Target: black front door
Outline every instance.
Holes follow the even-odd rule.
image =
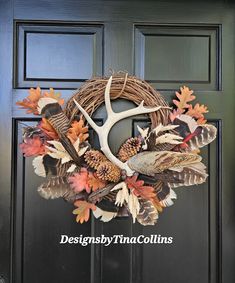
[[[235,234],[234,197],[234,147],[235,129],[234,125],[235,79],[235,6],[230,2],[182,1],[163,2],[159,1],[53,1],[1,0],[0,5],[0,174],[0,274],[3,282],[30,283],[90,282],[95,283],[125,282],[140,283],[210,283],[235,283],[234,263],[235,259],[234,238]],[[54,88],[67,98],[87,79],[94,75],[109,75],[111,70],[124,71],[147,80],[169,101],[181,85],[192,87],[200,102],[209,106],[208,120],[218,128],[218,140],[202,151],[210,176],[203,186],[176,189],[178,197],[173,206],[164,210],[156,226],[146,228],[134,223],[129,219],[115,220],[104,224],[94,219],[83,225],[77,224],[72,213],[73,207],[61,200],[47,201],[38,196],[37,187],[43,180],[34,174],[31,161],[23,158],[18,146],[21,139],[23,126],[35,124],[35,117],[26,114],[14,105],[26,95],[29,87]],[[121,234],[125,236],[154,234],[173,237],[172,245],[111,245],[107,247],[100,245],[59,245],[61,234],[73,236],[110,235]],[[117,125],[110,137],[111,148],[115,151],[121,143],[136,130],[136,124],[143,125],[147,122],[146,117],[134,117]],[[95,117],[101,121],[105,116],[105,111],[100,108]],[[128,106],[120,101],[113,106],[120,110]]]

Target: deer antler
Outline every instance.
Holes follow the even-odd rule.
[[[112,153],[109,147],[108,142],[108,136],[111,129],[117,122],[125,118],[130,117],[136,115],[149,113],[157,111],[162,107],[160,106],[152,108],[148,108],[144,107],[144,101],[142,101],[138,107],[121,112],[117,113],[113,111],[111,104],[110,97],[110,90],[112,79],[112,75],[108,81],[106,86],[105,93],[105,103],[107,114],[107,119],[103,125],[101,126],[96,125],[95,123],[89,115],[75,99],[73,100],[90,125],[96,132],[99,138],[101,149],[105,155],[112,163],[116,165],[121,169],[126,171],[127,176],[133,176],[134,172],[127,164],[122,162],[116,157]]]

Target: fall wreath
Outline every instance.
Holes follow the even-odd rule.
[[[205,166],[201,161],[200,148],[212,142],[216,137],[216,129],[213,125],[207,124],[204,115],[208,111],[206,106],[196,103],[193,107],[191,103],[195,98],[193,91],[186,87],[181,87],[173,102],[174,108],[169,107],[161,95],[146,82],[137,78],[126,75],[115,75],[108,78],[94,78],[84,83],[69,100],[63,109],[64,102],[59,93],[55,93],[53,89],[42,91],[39,87],[30,89],[27,98],[16,103],[22,108],[27,109],[27,112],[42,116],[41,120],[35,127],[25,127],[23,133],[23,142],[19,145],[25,157],[34,156],[33,163],[36,174],[42,177],[47,177],[46,181],[39,186],[38,191],[43,198],[48,199],[62,198],[69,202],[73,203],[76,208],[73,212],[76,216],[76,221],[82,223],[89,220],[91,210],[95,217],[107,222],[116,217],[131,215],[133,222],[137,221],[143,225],[152,225],[156,223],[159,213],[166,207],[172,205],[176,195],[173,189],[182,186],[196,185],[205,182],[207,175]],[[151,127],[143,129],[138,126],[139,135],[128,138],[121,146],[116,157],[111,151],[108,142],[108,136],[112,126],[121,120],[139,114],[148,114],[151,121]],[[136,103],[138,107],[120,112],[114,112],[110,101],[119,98],[125,99]],[[98,126],[92,119],[92,114],[104,101],[107,113],[107,119],[102,126]],[[89,140],[88,124],[97,133],[100,144],[100,149],[93,149]]]

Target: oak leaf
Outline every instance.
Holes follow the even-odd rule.
[[[50,88],[49,92],[46,92],[46,91],[43,93],[40,88],[40,87],[35,88],[37,89],[31,88],[29,90],[29,94],[26,98],[21,101],[17,101],[15,105],[19,105],[22,109],[27,109],[26,113],[31,113],[35,115],[39,115],[38,108],[38,100],[39,102],[40,98],[47,97],[53,98],[57,100],[60,105],[61,105],[64,103],[64,99],[61,99],[60,96],[61,96],[60,93],[55,93],[53,89],[54,88]]]
[[[68,178],[68,180],[72,189],[74,189],[75,192],[80,192],[84,190],[86,190],[87,193],[90,193],[91,191],[91,185],[90,187],[88,180],[89,182],[89,173],[86,168],[81,168],[80,172],[76,173],[72,176]]]
[[[32,102],[36,102],[36,104],[41,97],[41,91],[40,87],[35,88],[37,89],[31,88],[29,90],[29,94],[27,98]]]
[[[185,86],[180,88],[180,92],[177,92],[175,93],[178,99],[179,100],[173,100],[173,103],[181,110],[186,109],[184,108],[189,108],[190,104],[188,104],[188,102],[193,101],[196,97],[191,94],[193,94],[193,90],[191,90],[187,87]]]
[[[47,97],[52,98],[57,100],[60,105],[63,105],[64,103],[64,99],[61,98],[61,94],[59,93],[55,93],[54,89],[52,88],[50,88],[48,93],[46,90],[43,94],[43,97]]]
[[[89,136],[88,131],[88,127],[86,126],[84,126],[84,122],[82,118],[81,117],[79,121],[74,121],[71,126],[71,127],[68,131],[67,135],[68,137],[71,141],[73,143],[79,138],[81,143],[85,141]]]
[[[106,186],[106,182],[97,177],[96,173],[89,172],[88,177],[88,184],[92,190],[92,191],[96,191],[96,190],[104,188]]]
[[[134,195],[139,196],[145,199],[150,199],[156,196],[156,194],[154,188],[150,186],[145,186],[143,180],[137,180],[138,176],[136,175],[135,175],[131,177],[127,177],[125,181],[128,187],[132,192]]]
[[[42,141],[41,141],[40,137],[36,136],[32,137],[34,138],[28,138],[24,141],[25,142],[20,144],[20,148],[24,155],[26,157],[40,155],[42,155],[46,153],[46,148]]]
[[[203,118],[205,117],[200,117],[202,118],[197,119],[197,124],[201,125],[206,124],[207,120],[205,119]]]
[[[197,119],[199,119],[204,118],[204,114],[209,112],[207,106],[203,105],[204,104],[200,105],[198,102],[194,107],[191,104],[189,107],[187,112],[185,113],[188,115]]]
[[[96,210],[96,206],[93,204],[86,201],[79,200],[74,203],[74,205],[77,207],[74,211],[73,209],[73,214],[77,215],[76,220],[76,221],[81,223],[81,224],[85,221],[86,223],[89,219],[90,215],[90,210]]]

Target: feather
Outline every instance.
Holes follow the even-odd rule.
[[[174,125],[175,124],[179,126],[177,130],[175,131],[177,131],[185,137],[186,136],[190,133],[193,133],[196,129],[198,126],[198,125],[195,119],[190,116],[185,114],[182,114],[178,116],[177,117],[174,121]]]
[[[66,135],[70,127],[70,123],[68,117],[66,116],[57,100],[50,98],[41,98],[38,103],[40,112],[44,118],[46,118],[56,131],[59,137],[60,142],[71,157],[77,165],[81,165],[81,158],[80,158],[78,153],[74,147],[70,140]]]
[[[197,135],[191,138],[188,143],[188,150],[194,150],[200,148],[207,145],[213,141],[216,137],[217,132],[217,128],[214,126],[210,124],[203,124],[205,125],[200,125],[201,130],[200,134]]]
[[[69,168],[73,163],[71,161],[64,164],[61,163],[61,160],[56,159],[51,157],[51,156],[47,154],[43,156],[43,163],[46,173],[47,177],[49,175],[59,176],[63,176],[66,175],[67,171]],[[80,169],[78,168],[78,166],[76,170]]]
[[[170,192],[170,188],[169,185],[160,181],[159,181],[154,185],[154,189],[155,189],[158,200],[161,201],[165,199],[166,199]]]
[[[96,203],[96,206],[103,210],[111,212],[116,212],[117,214],[118,208],[114,203],[113,203],[105,199],[102,199],[100,202]]]
[[[140,208],[139,212],[137,216],[137,221],[141,224],[145,226],[148,225],[152,225],[156,224],[158,217],[158,212],[150,200],[142,199],[140,199],[139,204],[140,204]]]
[[[127,186],[125,182],[120,182],[122,183],[118,183],[117,185],[113,187],[111,191],[119,190],[116,195],[116,199],[115,203],[117,206],[121,206],[125,203],[124,202],[128,203],[129,197],[129,192]]]
[[[129,211],[131,214],[133,218],[133,223],[135,223],[136,219],[137,216],[139,212],[140,206],[138,199],[138,197],[131,192],[130,191],[130,195],[129,192],[126,182],[121,182],[115,186],[114,187],[111,191],[119,190],[116,196],[116,198],[115,205],[120,206],[124,206],[122,205],[127,204]]]
[[[160,201],[160,204],[164,207],[168,207],[173,205],[174,204],[173,199],[177,199],[177,196],[175,192],[171,189],[170,188],[170,193],[168,194],[164,200]]]
[[[128,207],[129,211],[131,214],[133,219],[133,223],[135,223],[138,213],[139,215],[140,208],[140,204],[137,196],[135,195],[131,192],[130,193],[128,199]]]
[[[201,157],[195,154],[165,151],[158,152],[154,151],[146,151],[137,154],[131,158],[127,162],[128,166],[133,170],[142,174],[153,176],[158,173],[160,173],[170,168],[189,165],[201,161]]]
[[[74,172],[77,167],[75,164],[71,164],[71,166],[67,169],[67,173],[71,173]]]
[[[137,128],[140,134],[143,139],[147,138],[149,130],[149,128],[142,129],[142,128],[137,125]]]
[[[45,182],[39,186],[38,191],[38,192],[40,195],[42,197],[48,200],[49,199],[54,199],[62,197],[66,200],[69,200],[75,198],[76,194],[70,187],[69,182],[68,184],[67,176],[62,177],[56,176],[57,177],[52,177],[46,182]]]
[[[38,102],[38,113],[41,114],[42,114],[43,109],[46,109],[43,107],[45,107],[52,104],[57,104],[58,102],[57,100],[49,97],[42,97],[44,98],[40,98]]]
[[[46,177],[46,172],[45,167],[43,163],[43,156],[40,155],[40,156],[35,157],[32,162],[34,169],[36,175],[37,173],[37,175],[42,177]]]
[[[182,137],[177,134],[178,133],[173,130],[179,126],[177,125],[171,125],[171,124],[164,126],[161,123],[149,133],[144,130],[143,130],[139,128],[137,129],[141,132],[142,131],[141,135],[144,141],[144,146],[143,144],[142,148],[149,151],[157,151],[170,150],[175,147],[174,146],[182,143]]]
[[[95,203],[100,200],[109,195],[111,190],[115,185],[114,183],[111,183],[106,186],[106,187],[98,189],[95,191],[94,191],[89,195],[88,200],[90,202]],[[108,199],[107,197],[106,200]],[[116,197],[116,194],[115,195]]]
[[[61,163],[63,164],[68,162],[72,160],[72,157],[64,147],[61,142],[53,140],[54,141],[48,141],[49,144],[53,145],[53,147],[47,146],[47,147],[49,150],[48,155],[49,155],[53,158],[57,159],[61,159]],[[77,152],[78,156],[82,156],[86,151],[88,147],[79,148],[79,137],[77,140],[72,146],[75,150]]]
[[[181,186],[188,186],[201,184],[205,182],[208,175],[205,170],[206,169],[205,165],[201,162],[197,162],[199,163],[192,164],[183,168],[181,172],[177,171],[172,171],[172,175],[176,178],[180,180],[181,181],[176,183],[172,182],[169,182],[169,186],[172,188],[178,187]]]
[[[110,221],[117,216],[117,212],[111,212],[103,210],[98,207],[97,206],[95,210],[93,210],[93,214],[95,217],[96,218],[100,218],[100,220],[104,222],[108,222]]]

